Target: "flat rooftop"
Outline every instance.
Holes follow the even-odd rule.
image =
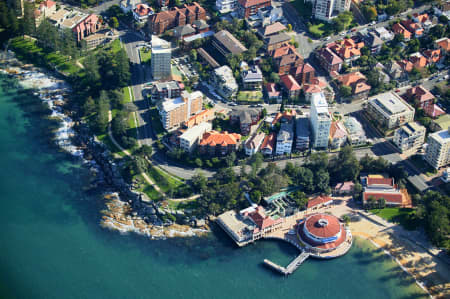
[[[369,102],[373,103],[379,107],[388,114],[390,115],[402,113],[408,110],[412,110],[412,108],[401,99],[400,96],[395,93],[391,92],[386,92],[388,93],[383,93],[373,97]]]

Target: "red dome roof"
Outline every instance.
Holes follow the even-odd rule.
[[[304,225],[305,225],[308,232],[313,235],[319,238],[327,238],[335,236],[340,232],[341,226],[337,217],[331,215],[323,214],[317,214],[307,218]]]

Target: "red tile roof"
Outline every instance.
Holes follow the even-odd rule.
[[[315,70],[309,63],[305,63],[298,66],[295,70],[294,74],[296,75],[301,74],[305,74],[311,72],[315,72]]]
[[[380,178],[368,177],[367,180],[367,186],[376,185],[387,185],[392,187],[394,186],[394,182],[392,178]]]
[[[434,118],[436,118],[444,114],[446,114],[444,110],[442,110],[439,106],[435,104],[430,104],[432,105],[427,105],[424,107],[424,111],[427,116]]]
[[[276,136],[274,132],[273,132],[266,136],[261,147],[261,149],[267,148],[271,150],[272,152],[274,148],[276,140]]]
[[[343,60],[330,49],[328,48],[323,48],[319,50],[319,54],[328,64],[333,65],[339,64],[343,63]]]
[[[434,95],[427,89],[420,85],[419,86],[413,87],[407,90],[406,95],[409,97],[413,97],[413,98],[421,103],[430,101],[435,99]]]
[[[332,198],[331,198],[327,196],[317,196],[317,197],[308,201],[307,206],[308,209],[324,204],[326,204],[330,202],[332,202]]]
[[[401,60],[397,62],[400,67],[405,71],[407,72],[411,72],[414,67],[413,63],[407,60]]]
[[[439,49],[434,49],[436,50],[430,49],[425,51],[424,52],[424,56],[427,57],[429,63],[435,63],[439,61],[441,57],[441,50]]]
[[[300,86],[294,78],[290,75],[285,75],[280,77],[282,83],[285,87],[287,89],[290,91],[300,90],[301,88]]]
[[[328,238],[336,236],[341,230],[341,225],[337,217],[331,215],[325,214],[317,214],[307,218],[304,224],[308,232],[316,237],[321,238]],[[324,219],[329,223],[324,226],[319,225],[319,220]]]
[[[447,38],[443,38],[435,41],[435,42],[438,46],[446,51],[450,51],[450,40],[447,36]]]
[[[341,123],[335,121],[334,123],[333,121],[330,127],[330,137],[334,139],[335,138],[343,138],[347,136],[347,133],[345,129]]]
[[[200,142],[200,145],[205,145],[214,146],[218,145],[223,146],[233,145],[237,144],[240,140],[241,139],[241,135],[236,133],[232,133],[224,132],[223,133],[215,131],[209,131],[211,132],[206,132]]]
[[[245,8],[247,8],[253,6],[262,4],[268,1],[266,0],[238,0],[239,3]]]
[[[279,223],[283,221],[283,219],[281,218],[277,218],[279,219],[275,220],[265,214],[265,211],[263,207],[259,206],[254,211],[247,214],[253,221],[257,226],[259,230],[256,230],[256,232],[260,230],[264,230],[264,229]]]
[[[269,97],[269,98],[274,97],[278,97],[280,94],[280,90],[279,92],[276,88],[276,84],[274,83],[268,83],[265,85],[267,93]]]
[[[413,55],[412,53],[409,59],[410,61],[414,66],[414,67],[418,68],[422,68],[426,66],[427,64],[427,60],[422,54],[418,53],[414,53]]]
[[[406,29],[402,24],[398,23],[397,23],[392,26],[392,31],[396,34],[401,34],[406,39],[410,39],[412,34],[411,33],[411,32]]]
[[[365,81],[366,79],[366,77],[360,72],[358,71],[350,73],[341,75],[337,78],[343,85],[347,86],[351,86],[354,84],[359,82],[360,81]]]
[[[370,197],[374,197],[377,201],[381,198],[385,198],[386,202],[387,203],[401,204],[403,201],[403,196],[401,192],[395,193],[384,192],[379,192],[365,191],[363,195],[364,197],[363,199],[365,203]]]

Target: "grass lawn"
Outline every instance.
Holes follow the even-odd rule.
[[[141,61],[143,63],[150,63],[151,57],[151,51],[150,49],[146,50],[143,48],[141,48],[139,49]]]
[[[420,224],[418,220],[414,218],[415,210],[410,208],[386,208],[382,209],[374,209],[369,211],[385,219],[390,222],[397,223],[401,224],[404,227],[409,230],[413,230],[417,228]]]
[[[137,178],[141,183],[140,188],[139,186],[138,190],[146,194],[149,198],[153,200],[158,201],[163,199],[161,194],[157,191],[151,186],[147,184],[147,183],[142,176],[141,174],[137,175],[133,178]]]
[[[189,209],[194,210],[198,208],[199,206],[197,199],[193,199],[193,200],[184,201],[180,202],[179,201],[167,200],[168,204],[168,208],[175,210],[182,210]]]
[[[154,107],[149,110],[151,119],[152,127],[154,131],[158,138],[165,134],[165,131],[160,120],[158,111],[156,107]]]
[[[180,76],[182,78],[183,76],[181,72],[178,68],[177,66],[173,65],[171,67],[171,71],[173,75]]]
[[[134,98],[133,94],[130,89],[130,87],[124,87],[123,90],[124,99],[123,103],[128,103],[133,102]]]
[[[240,102],[250,102],[255,103],[262,102],[262,96],[263,96],[261,91],[241,91],[237,96],[237,101]]]
[[[418,155],[414,155],[407,159],[415,166],[415,167],[427,176],[431,177],[437,174],[437,170],[436,170],[433,168],[425,161]]]
[[[110,45],[111,49],[114,53],[118,52],[122,48],[121,44],[120,39],[117,39],[113,41]]]
[[[41,48],[37,46],[34,40],[30,39],[24,39],[20,37],[12,39],[10,46],[15,52],[19,59],[22,60],[40,65],[44,65],[52,68],[67,75],[73,74],[79,71],[80,69],[75,63],[75,61],[66,56],[60,54],[56,52],[47,53]]]
[[[295,1],[291,1],[291,3],[296,9],[298,13],[301,17],[310,17],[312,14],[312,8],[310,4],[309,3],[305,3],[304,0],[293,0]]]
[[[322,23],[318,23],[320,24],[314,24],[308,27],[309,32],[315,37],[322,37],[325,32],[324,27],[325,25]]]
[[[183,185],[183,183],[177,180],[161,170],[156,167],[150,167],[147,173],[158,186],[159,187],[160,187],[162,191],[166,193],[167,192],[171,189],[175,189]]]
[[[98,135],[97,138],[103,143],[104,143],[111,152],[111,153],[116,154],[117,154],[121,157],[125,157],[125,154],[116,146],[114,144],[111,140],[108,134],[103,134],[102,135]]]

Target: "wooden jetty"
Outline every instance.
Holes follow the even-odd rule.
[[[287,275],[292,274],[306,259],[310,256],[309,252],[304,251],[298,256],[286,267],[281,266],[267,259],[264,259],[264,264],[282,274]]]

